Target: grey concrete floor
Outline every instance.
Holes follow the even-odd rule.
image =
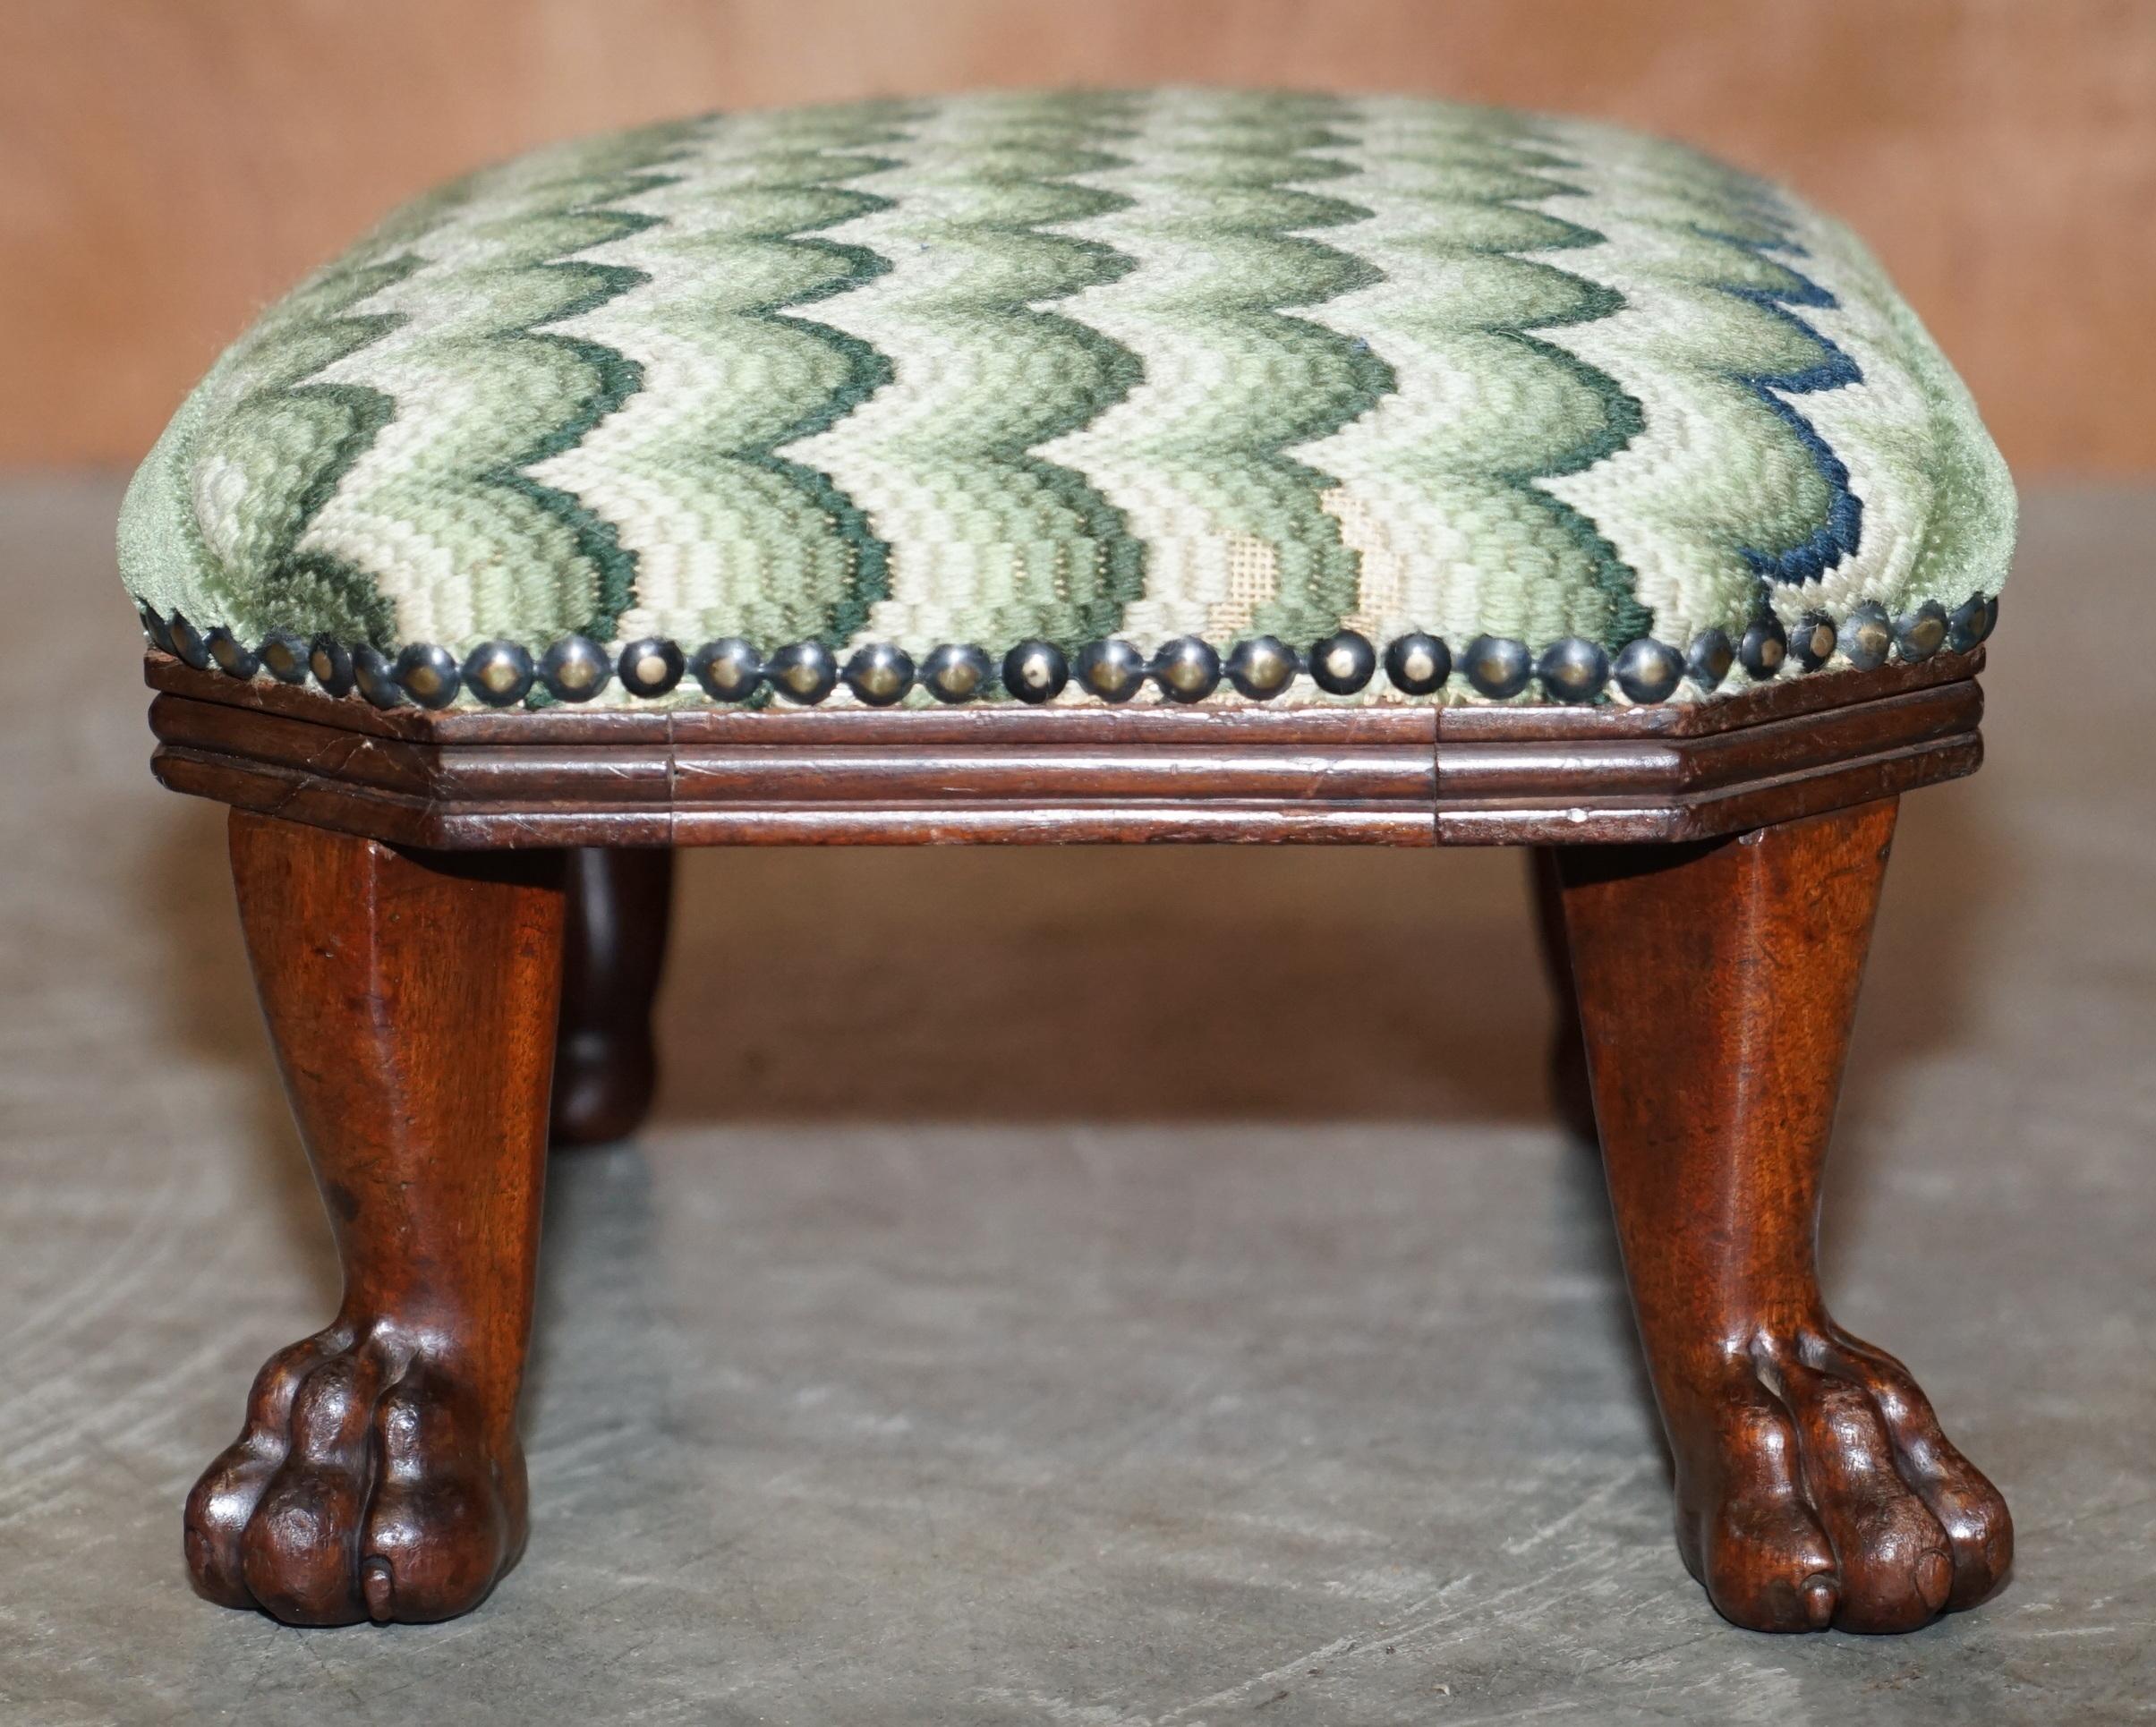
[[[1545,1013],[1515,857],[1309,851],[700,853],[689,857],[662,1036],[671,1068],[656,1123],[635,1144],[555,1163],[528,1433],[536,1525],[526,1561],[476,1615],[445,1627],[298,1632],[201,1603],[185,1585],[177,1507],[267,1352],[326,1320],[337,1293],[328,1240],[257,1024],[222,864],[222,812],[152,786],[131,622],[110,571],[114,481],[49,479],[0,487],[0,608],[12,645],[0,690],[0,1721],[328,1723],[1231,1723],[2096,1722],[2149,1718],[2156,1694],[2156,956],[2147,601],[2156,497],[2092,492],[2036,498],[1994,663],[1989,769],[1905,807],[1832,1169],[1826,1264],[1840,1317],[1905,1357],[2017,1512],[2019,1572],[1991,1604],[1905,1639],[1760,1638],[1716,1619],[1675,1556],[1664,1460],[1632,1341],[1597,1168],[1550,1125],[1538,1082]]]

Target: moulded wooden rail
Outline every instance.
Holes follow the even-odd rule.
[[[1426,708],[1058,709],[465,711],[378,710],[362,701],[192,669],[164,654],[149,656],[157,775],[167,786],[244,808],[403,845],[439,849],[786,843],[1321,842],[1409,845],[1675,841],[1703,838],[1879,798],[1974,770],[1980,759],[1981,650],[1880,670],[1798,678],[1709,704],[1628,709]]]

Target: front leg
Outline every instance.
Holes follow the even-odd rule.
[[[2011,1562],[2012,1527],[1999,1493],[1943,1436],[1926,1397],[1899,1362],[1841,1330],[1824,1310],[1814,1267],[1819,1178],[1896,809],[1890,800],[1694,847],[1570,847],[1558,859],[1599,1128],[1629,1283],[1676,1470],[1679,1548],[1724,1615],[1754,1629],[1905,1630],[1986,1595]]]
[[[332,1325],[272,1357],[256,1380],[241,1437],[204,1473],[185,1508],[185,1549],[196,1587],[213,1600],[306,1625],[445,1619],[472,1609],[521,1553],[527,1519],[524,1468],[515,1422],[532,1314],[563,921],[559,854],[423,855],[235,810],[231,818],[231,856],[248,952],[290,1099],[333,1226],[346,1287]]]

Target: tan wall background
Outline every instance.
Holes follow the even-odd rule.
[[[1968,379],[2023,476],[2156,471],[2156,0],[0,0],[0,462],[115,462],[139,456],[185,387],[259,306],[404,197],[464,167],[550,138],[704,108],[998,84],[1229,81],[1427,92],[1600,115],[1676,134],[1788,182],[1866,232]]]

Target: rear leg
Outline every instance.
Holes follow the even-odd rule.
[[[652,1017],[670,919],[674,855],[669,848],[583,848],[568,852],[563,974],[552,1108],[552,1138],[557,1144],[576,1145],[615,1141],[633,1134],[648,1114],[658,1078]]]
[[[1598,1143],[1587,1059],[1555,848],[1543,846],[1532,850],[1530,864],[1531,888],[1540,951],[1552,997],[1553,1022],[1547,1067],[1551,1100],[1558,1119],[1569,1134],[1585,1146]]]

